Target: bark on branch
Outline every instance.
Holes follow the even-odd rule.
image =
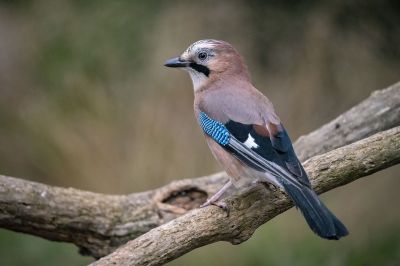
[[[158,226],[176,218],[199,206],[207,197],[215,192],[226,180],[225,174],[219,173],[214,175],[200,178],[175,181],[170,184],[155,190],[127,195],[116,196],[93,193],[70,188],[53,187],[12,177],[0,176],[0,227],[43,237],[47,239],[74,243],[81,248],[81,252],[98,258],[107,255],[126,242],[139,236]],[[307,136],[302,137],[294,144],[298,153],[303,160],[312,156],[353,142],[380,131],[400,125],[400,82],[391,87],[374,93],[369,98],[331,122]],[[255,197],[261,193],[267,193],[256,190],[255,193],[251,192],[248,197]],[[282,195],[282,204],[289,208],[287,201]],[[306,168],[312,177],[316,175],[311,169]],[[381,166],[388,167],[389,163]]]
[[[214,206],[206,208],[196,209],[163,225],[156,228],[128,243],[111,254],[92,264],[97,266],[108,265],[161,265],[174,259],[198,247],[220,241],[228,241],[234,244],[238,244],[250,238],[254,231],[261,225],[292,206],[292,202],[279,190],[268,190],[262,185],[244,191],[239,195],[231,197],[226,200],[231,211],[228,217],[222,209]],[[309,175],[314,188],[318,193],[322,193],[393,165],[400,162],[400,127],[396,127],[352,144],[312,158],[305,163],[305,169]]]

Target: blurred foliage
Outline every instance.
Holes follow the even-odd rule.
[[[107,193],[130,193],[158,187],[172,180],[209,174],[220,169],[210,154],[192,114],[193,93],[187,75],[161,66],[165,59],[179,54],[193,41],[206,38],[222,39],[231,42],[245,57],[253,77],[254,84],[270,97],[293,139],[318,127],[368,96],[373,91],[399,81],[400,57],[400,1],[276,1],[133,1],[1,0],[0,6],[0,173],[60,186],[67,186]],[[262,265],[397,265],[400,260],[400,217],[397,204],[400,198],[397,191],[399,167],[395,167],[324,195],[324,200],[350,228],[351,236],[338,242],[323,241],[313,235],[295,210],[280,216],[258,230],[252,239],[239,246],[220,243],[197,250],[175,261],[170,265]],[[0,235],[0,265],[82,265],[92,260],[80,256],[72,245],[54,243],[33,237],[1,230]]]

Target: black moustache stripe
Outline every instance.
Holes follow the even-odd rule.
[[[190,63],[189,66],[193,69],[199,72],[204,74],[204,75],[208,77],[210,73],[210,69],[208,67],[195,63]]]

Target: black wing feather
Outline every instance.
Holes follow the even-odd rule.
[[[243,143],[248,139],[249,135],[253,138],[258,147],[251,149],[266,160],[273,162],[296,176],[301,183],[309,187],[310,187],[310,183],[306,174],[294,151],[291,140],[283,126],[279,125],[278,130],[273,136],[262,136],[256,132],[253,125],[242,124],[231,120],[227,123],[225,125],[229,132],[239,141]],[[247,164],[251,167],[259,171],[260,169],[251,164]],[[248,159],[244,158],[239,158],[246,163],[248,163]]]

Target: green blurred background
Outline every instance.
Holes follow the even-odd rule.
[[[373,91],[400,81],[400,1],[161,1],[51,0],[23,1],[1,0],[0,9],[0,173],[54,185],[115,194],[138,192],[158,187],[176,179],[206,175],[220,170],[208,150],[192,113],[193,92],[188,74],[163,67],[164,59],[180,54],[191,42],[206,38],[222,39],[232,43],[246,58],[255,86],[268,95],[293,139],[314,130],[365,98]],[[310,232],[298,211],[291,210],[261,227],[250,240],[238,246],[218,243],[196,250],[169,264],[177,265],[400,265],[399,165],[325,194],[321,197],[349,228],[351,235],[338,242],[324,241]],[[55,242],[0,229],[0,265],[85,265],[93,259],[80,256],[74,245]]]

